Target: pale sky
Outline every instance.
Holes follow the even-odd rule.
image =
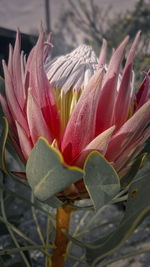
[[[19,26],[20,30],[23,32],[28,33],[35,32],[39,30],[40,22],[41,21],[45,22],[45,10],[44,8],[45,0],[0,0],[0,27],[3,27],[15,30]],[[102,8],[109,6],[111,4],[113,8],[113,12],[117,13],[118,12],[123,12],[128,9],[128,10],[132,9],[134,5],[138,0],[95,0],[96,3],[102,6]],[[50,8],[51,20],[52,28],[54,29],[56,23],[58,22],[60,14],[68,7],[68,0],[50,0]],[[76,0],[74,0],[75,4]]]

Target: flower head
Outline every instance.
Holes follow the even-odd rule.
[[[6,90],[6,99],[0,94],[0,98],[3,110],[8,120],[10,127],[9,135],[20,157],[26,162],[32,149],[40,136],[44,137],[53,146],[61,152],[65,162],[69,165],[83,168],[84,163],[86,158],[91,151],[96,150],[100,152],[114,167],[121,178],[127,171],[130,163],[144,147],[145,142],[150,135],[150,77],[147,75],[136,96],[134,82],[134,73],[132,69],[132,63],[140,33],[138,32],[127,57],[125,66],[121,71],[121,64],[129,38],[127,36],[120,45],[114,52],[107,67],[106,66],[106,55],[107,43],[104,39],[99,60],[90,46],[82,45],[69,54],[52,60],[48,52],[51,45],[44,42],[44,34],[42,30],[36,45],[32,50],[26,63],[23,53],[20,54],[20,34],[18,30],[14,51],[10,45],[8,67],[3,60]],[[74,187],[78,191],[85,191],[84,185],[77,182]]]

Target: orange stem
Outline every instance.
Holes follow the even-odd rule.
[[[62,231],[63,230],[67,231],[68,233],[71,214],[73,210],[69,205],[63,205],[63,206],[57,209],[56,220],[56,230],[55,243],[55,247],[54,252],[52,258],[52,267],[62,267],[64,266],[65,256],[66,251],[68,242],[69,241]]]

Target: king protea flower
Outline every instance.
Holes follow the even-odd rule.
[[[3,60],[3,65],[5,77],[6,97],[0,95],[1,104],[10,126],[9,131],[9,135],[18,153],[24,162],[27,161],[31,151],[39,137],[43,137],[62,154],[64,161],[67,165],[83,168],[84,163],[89,153],[93,150],[99,151],[113,166],[121,178],[127,171],[130,163],[138,154],[143,149],[145,142],[150,135],[150,82],[147,73],[145,79],[140,88],[139,92],[135,95],[134,81],[134,73],[132,69],[132,63],[140,33],[138,32],[129,52],[127,58],[123,71],[121,65],[129,37],[126,37],[117,49],[112,54],[109,64],[106,66],[106,55],[107,43],[104,39],[99,59],[97,58],[92,48],[86,45],[82,45],[69,54],[52,60],[49,51],[51,47],[50,40],[44,43],[44,33],[42,29],[36,45],[32,50],[26,63],[23,53],[20,54],[20,34],[18,30],[14,49],[10,46],[8,66]],[[76,192],[86,192],[83,182],[77,182],[73,187]]]

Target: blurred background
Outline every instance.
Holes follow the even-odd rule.
[[[136,74],[136,81],[137,89],[144,76],[141,72],[148,71],[150,64],[150,0],[70,0],[0,0],[0,75],[3,75],[1,63],[2,59],[8,60],[9,42],[14,46],[16,30],[19,26],[21,32],[22,48],[28,56],[31,49],[35,43],[38,37],[41,21],[46,33],[52,32],[52,42],[54,46],[52,53],[53,57],[69,52],[80,44],[85,43],[91,45],[98,55],[100,50],[103,37],[108,41],[108,60],[112,52],[112,49],[116,47],[127,34],[129,34],[131,42],[140,28],[142,32],[140,41],[134,62],[134,67]],[[10,185],[10,189],[14,189],[12,196],[10,190],[4,196],[5,203],[8,221],[17,227],[23,232],[27,234],[31,239],[38,242],[36,229],[32,214],[34,212],[28,207],[26,202],[22,205],[22,196],[28,200],[31,194],[8,180]],[[139,245],[141,241],[143,247],[147,243],[150,247],[150,224],[148,218],[130,238],[126,245],[121,251],[127,252],[134,248],[141,248]],[[10,248],[14,247],[5,224],[0,220],[0,248]],[[2,259],[0,258],[0,267],[3,266],[1,260],[5,262],[7,267],[17,267],[24,266],[20,261],[16,254],[11,256],[9,255],[3,255]],[[140,259],[141,263],[137,260],[124,262],[117,266],[134,266],[138,267],[145,266],[150,266],[150,256],[143,255]],[[31,251],[30,256],[27,250],[26,253],[27,257],[31,256],[35,263],[31,266],[39,267],[44,266],[43,261],[43,254],[39,251]],[[45,214],[39,209],[37,212],[41,229],[46,229],[46,221]],[[107,220],[122,213],[122,209],[113,209],[105,215]],[[82,214],[77,214],[73,219],[72,227],[80,221]],[[27,245],[25,240],[19,239],[21,246]],[[67,266],[73,266],[69,262]],[[90,214],[86,220],[89,221]],[[116,267],[116,263],[111,266]],[[79,255],[78,249],[76,254]]]
[[[39,30],[40,21],[41,19],[46,26],[46,13],[49,8],[49,26],[52,30],[56,31],[56,24],[59,24],[61,16],[67,11],[71,12],[72,7],[70,5],[71,1],[65,0],[0,0],[0,25],[3,27],[14,30],[19,26],[22,32],[30,34],[33,33],[37,33]],[[119,0],[105,0],[107,1],[99,0],[92,1],[92,3],[97,5],[100,10],[107,8],[112,5],[111,15],[113,16],[118,13],[121,12],[125,13],[127,10],[133,10],[135,5],[139,0],[125,0],[127,1]],[[77,1],[72,1],[76,6],[81,5],[82,1],[75,0]],[[85,1],[87,8],[90,8],[90,1],[87,0]],[[47,8],[48,4],[50,6]]]
[[[23,34],[22,35],[22,48],[27,55],[35,43],[39,32],[41,20],[47,34],[51,31],[53,34],[52,42],[54,46],[52,56],[55,56],[69,52],[79,44],[84,43],[92,45],[98,56],[102,41],[102,37],[108,39],[108,58],[114,48],[118,45],[125,35],[129,34],[132,41],[137,31],[141,28],[142,32],[141,40],[135,62],[135,71],[138,72],[137,77],[138,81],[142,71],[148,71],[148,67],[150,60],[149,54],[150,50],[150,4],[149,0],[105,0],[107,1],[99,0],[26,0],[0,0],[0,60],[4,57],[7,61],[8,51],[8,44],[10,43],[14,44],[15,36],[15,32],[18,26]],[[2,75],[2,68],[0,71]]]

